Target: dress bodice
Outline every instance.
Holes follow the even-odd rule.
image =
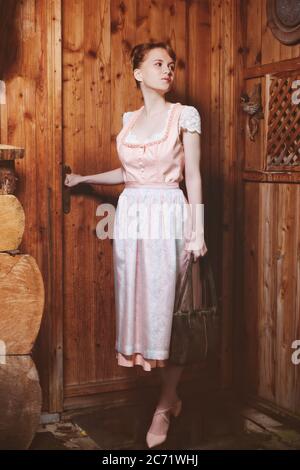
[[[182,110],[178,122],[178,129],[179,135],[183,131],[198,132],[200,135],[201,131],[201,121],[199,113],[197,109],[193,106],[186,105],[182,105]],[[140,143],[136,135],[133,131],[129,131],[126,138],[126,142],[136,143]],[[150,138],[143,142],[146,143],[159,139],[164,135],[164,129],[158,133],[152,134]],[[123,125],[126,125],[128,123],[133,112],[130,111],[123,114]],[[170,107],[167,114],[167,121],[168,119],[172,108]]]
[[[154,134],[148,139],[142,142],[139,142],[136,135],[131,131],[144,106],[135,111],[124,113],[123,118],[123,127],[116,138],[118,154],[122,167],[124,181],[134,181],[142,183],[153,182],[179,182],[183,179],[184,157],[184,150],[180,135],[182,130],[201,133],[201,125],[200,116],[196,108],[189,106],[185,106],[178,102],[171,104],[164,127],[161,132]]]

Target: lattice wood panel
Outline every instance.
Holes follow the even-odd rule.
[[[293,74],[289,77],[285,77],[277,75],[269,77],[268,104],[268,118],[267,141],[267,169],[286,170],[291,171],[300,170],[300,70],[298,74]]]

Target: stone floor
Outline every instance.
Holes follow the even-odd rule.
[[[300,449],[300,430],[276,420],[252,408],[244,408],[238,415],[232,416],[230,409],[224,415],[224,409],[220,415],[220,409],[208,410],[207,416],[202,415],[200,420],[194,407],[186,404],[180,416],[172,419],[167,441],[156,449],[194,450],[251,449],[287,450]],[[141,407],[127,405],[98,410],[89,410],[73,416],[69,421],[50,424],[41,425],[29,449],[62,449],[85,450],[119,450],[123,449],[132,450],[148,450],[144,439],[151,420],[152,412]]]

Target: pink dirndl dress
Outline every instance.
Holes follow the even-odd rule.
[[[118,155],[122,165],[125,187],[119,197],[114,219],[113,252],[116,319],[116,358],[119,365],[129,367],[139,365],[149,372],[152,368],[165,366],[168,360],[174,302],[180,276],[185,268],[190,254],[184,247],[190,235],[191,219],[183,217],[184,205],[189,204],[178,183],[183,179],[184,157],[184,149],[179,137],[178,125],[182,104],[177,102],[171,105],[164,131],[161,138],[143,144],[129,142],[126,138],[144,106],[132,113],[130,118],[116,138]],[[167,222],[172,233],[169,237],[163,230]],[[172,230],[175,226],[180,229],[175,236]],[[142,227],[144,231],[140,236],[135,235]],[[130,228],[132,236],[127,236]]]

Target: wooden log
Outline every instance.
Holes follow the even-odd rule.
[[[41,273],[34,258],[29,255],[12,255],[0,252],[0,340],[4,342],[7,354],[29,354],[31,351],[39,330],[44,307],[44,286]]]
[[[0,356],[0,449],[11,450],[19,450],[28,449],[32,441],[39,424],[40,418],[42,397],[38,374],[32,358],[29,356]]]
[[[13,160],[23,158],[25,154],[25,149],[21,147],[17,147],[9,145],[0,144],[0,160]]]
[[[7,195],[0,195],[0,251],[13,250],[17,249],[21,243],[25,227],[25,214],[22,206],[18,199],[13,195],[9,194]]]

